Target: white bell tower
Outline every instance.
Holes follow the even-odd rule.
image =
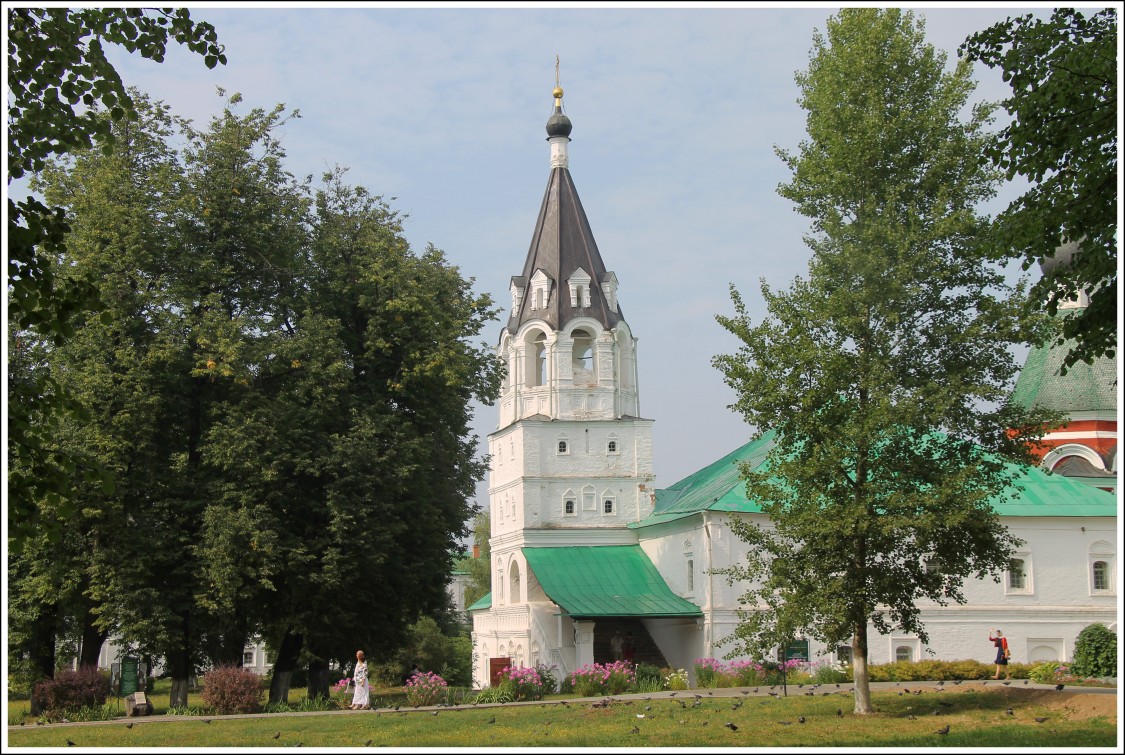
[[[529,569],[521,548],[637,544],[636,534],[627,527],[652,513],[655,491],[652,458],[652,421],[640,417],[637,341],[625,320],[618,297],[618,278],[604,265],[569,172],[568,145],[573,124],[562,110],[563,89],[555,81],[554,110],[547,123],[551,173],[522,272],[510,280],[511,309],[496,350],[509,369],[498,402],[498,429],[489,435],[492,593],[490,615],[475,622],[474,645],[479,655],[504,655],[520,666],[551,661],[548,648],[572,649],[579,633],[572,627],[564,631],[557,611]]]

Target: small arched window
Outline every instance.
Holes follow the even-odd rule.
[[[895,656],[896,662],[908,662],[913,660],[913,656],[912,649],[908,646],[897,646],[895,652]]]
[[[568,444],[567,440],[559,440],[557,446],[557,450],[559,454],[568,454]]]
[[[566,499],[564,502],[564,515],[575,515],[576,511],[576,501],[573,499]]]
[[[1109,571],[1107,561],[1095,561],[1092,566],[1093,574],[1093,586],[1095,590],[1104,591],[1109,591]]]
[[[614,514],[614,501],[611,499],[605,499],[603,502],[603,514]]]

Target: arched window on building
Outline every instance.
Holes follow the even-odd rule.
[[[521,602],[522,598],[520,587],[520,572],[519,563],[513,560],[510,565],[509,574],[509,603],[516,603]]]
[[[592,375],[594,368],[594,340],[591,334],[583,328],[573,331],[572,362],[575,377]]]

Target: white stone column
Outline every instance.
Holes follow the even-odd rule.
[[[577,668],[594,663],[594,634],[595,622],[587,620],[575,620],[575,649],[576,653],[575,662]]]

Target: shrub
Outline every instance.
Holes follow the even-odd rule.
[[[1084,628],[1077,637],[1074,648],[1074,659],[1070,669],[1076,676],[1091,677],[1116,677],[1117,659],[1117,635],[1103,624],[1095,623]]]
[[[508,703],[514,701],[512,686],[499,685],[495,687],[491,686],[483,689],[478,693],[474,699],[474,704],[493,703]]]
[[[415,707],[436,705],[444,699],[448,685],[443,678],[432,672],[417,672],[410,678],[405,686],[407,703]]]
[[[520,667],[505,667],[500,674],[501,681],[497,686],[508,689],[511,699],[517,701],[542,700],[547,692],[548,683],[544,679],[537,668]],[[553,677],[550,681],[551,692],[554,688]]]
[[[661,669],[654,665],[645,663],[640,663],[635,666],[636,683],[638,687],[638,691],[658,691],[663,689],[664,679]]]
[[[65,712],[73,712],[85,708],[100,707],[104,705],[111,691],[111,684],[109,676],[92,668],[87,667],[76,670],[66,670],[58,671],[53,679],[45,679],[35,685],[33,694],[48,717],[56,717]]]
[[[1035,665],[1030,671],[1028,676],[1030,680],[1040,684],[1048,684],[1055,683],[1058,671],[1062,668],[1066,668],[1055,661],[1046,661]]]
[[[664,679],[665,687],[669,690],[685,690],[689,688],[688,675],[685,669],[681,669],[674,671],[668,670],[669,673],[665,674]]]
[[[585,697],[603,694],[619,694],[626,691],[634,686],[636,679],[635,672],[629,663],[623,661],[615,661],[609,664],[586,664],[570,674],[569,678],[574,691],[577,695]]]
[[[852,681],[851,667],[843,662],[824,659],[810,665],[807,671],[812,682],[819,684],[839,683]]]
[[[217,714],[252,713],[259,712],[264,686],[262,678],[251,670],[235,666],[223,665],[210,670],[203,676],[202,702]]]
[[[725,673],[725,668],[721,661],[714,658],[700,658],[695,661],[694,667],[697,686],[701,688],[714,688],[719,686],[720,677]]]

